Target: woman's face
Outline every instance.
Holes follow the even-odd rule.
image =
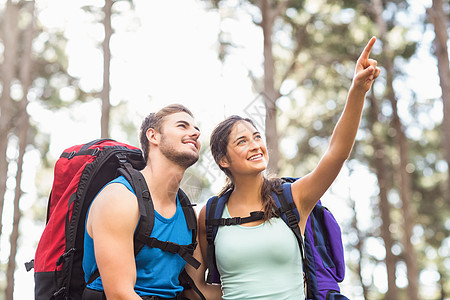
[[[227,148],[227,157],[223,157],[220,162],[221,166],[228,169],[234,177],[241,175],[248,175],[262,172],[267,168],[268,160],[268,156],[267,149],[261,135],[252,124],[246,121],[239,121],[234,124],[229,136]]]

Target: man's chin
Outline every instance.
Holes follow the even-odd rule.
[[[191,166],[198,161],[199,157],[199,155],[197,151],[176,151],[172,148],[168,149],[161,149],[162,154],[169,160],[178,165],[186,169]]]
[[[191,155],[187,155],[182,158],[179,159],[177,163],[181,166],[187,169],[188,168],[197,162],[199,158],[199,155],[197,154],[193,155],[192,153]]]
[[[193,165],[199,160],[199,156],[198,155],[195,157],[193,157],[188,167],[187,168]]]

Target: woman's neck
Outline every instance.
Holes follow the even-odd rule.
[[[230,195],[230,200],[235,199],[242,204],[246,203],[251,204],[261,204],[262,202],[261,193],[261,189],[263,184],[264,178],[262,172],[256,176],[250,176],[240,177],[234,180],[234,189],[231,196]]]

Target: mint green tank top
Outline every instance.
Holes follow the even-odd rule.
[[[215,241],[215,250],[217,267],[220,274],[224,300],[238,299],[243,300],[253,299],[258,300],[272,299],[276,300],[291,299],[305,299],[303,281],[302,261],[298,244],[294,234],[281,218],[273,218],[260,225],[249,227],[239,225],[231,226],[220,226]],[[231,218],[226,205],[222,217]]]

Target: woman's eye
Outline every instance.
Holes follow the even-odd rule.
[[[255,138],[257,140],[261,139],[262,138],[261,135],[256,135]]]
[[[245,143],[245,140],[241,140],[239,141],[238,141],[237,145],[241,145],[241,144]]]

